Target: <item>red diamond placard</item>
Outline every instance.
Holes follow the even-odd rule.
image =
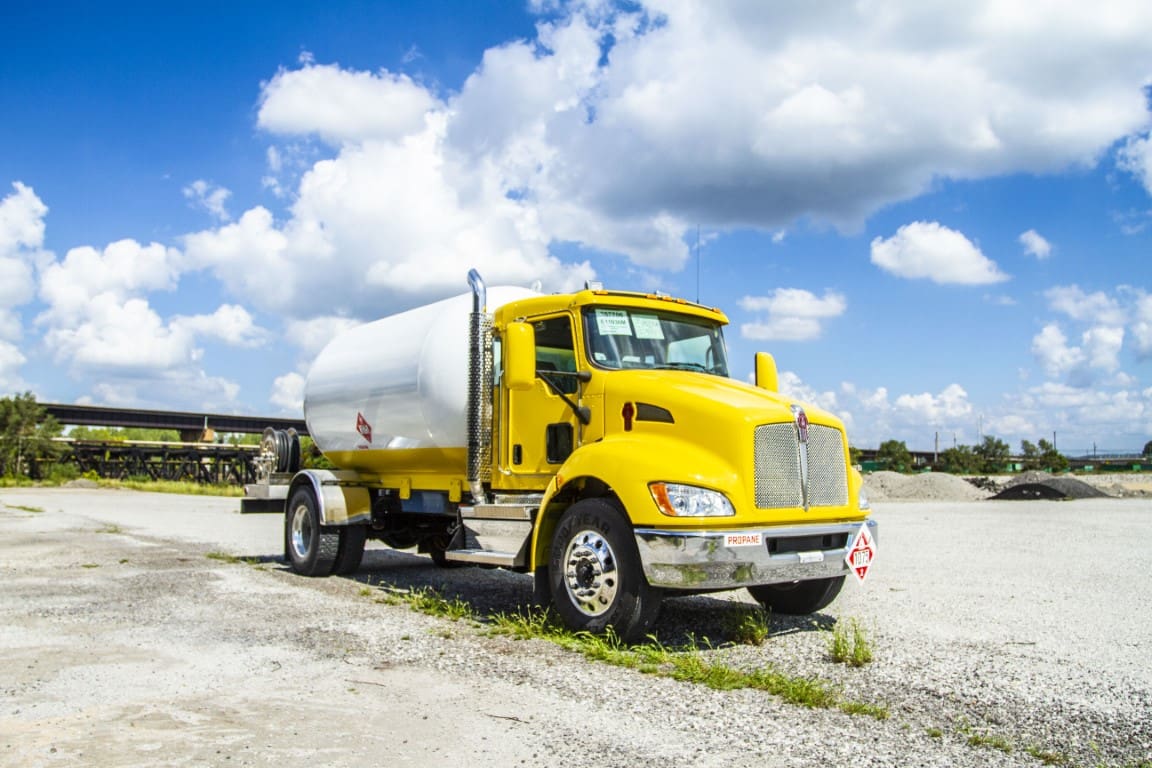
[[[875,540],[868,529],[868,524],[863,524],[852,539],[845,557],[845,561],[851,571],[859,582],[863,583],[875,558],[877,550]]]

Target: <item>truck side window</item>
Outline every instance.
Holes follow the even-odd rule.
[[[577,370],[571,320],[567,314],[534,322],[536,353],[536,370],[546,375],[550,371],[573,373]],[[550,379],[564,394],[574,394],[577,390],[577,380],[571,376],[555,376]]]

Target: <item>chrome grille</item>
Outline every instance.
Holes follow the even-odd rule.
[[[794,423],[765,424],[756,428],[754,435],[754,487],[756,508],[803,507],[799,452],[801,448]],[[843,506],[847,504],[847,482],[842,433],[835,428],[811,424],[808,430],[809,506]]]

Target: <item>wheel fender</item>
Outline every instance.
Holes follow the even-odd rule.
[[[289,500],[300,486],[311,486],[318,504],[318,510],[321,524],[327,526],[338,526],[367,523],[371,521],[371,498],[367,488],[350,484],[360,480],[356,472],[309,469],[297,473],[292,480],[288,495]]]

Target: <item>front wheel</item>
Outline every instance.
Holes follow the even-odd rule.
[[[285,556],[293,571],[301,575],[312,576],[327,576],[331,574],[337,557],[340,541],[339,532],[334,528],[320,525],[319,506],[312,489],[303,485],[293,493],[285,512]]]
[[[604,499],[586,499],[573,505],[561,517],[552,539],[548,575],[551,596],[557,612],[564,623],[573,630],[601,633],[611,627],[622,641],[632,642],[642,639],[654,624],[659,609],[660,593],[648,585],[643,573],[630,522],[616,505]]]
[[[780,584],[774,584],[748,587],[747,589],[756,600],[776,613],[790,615],[804,615],[813,613],[829,605],[839,593],[845,581],[845,576]]]

